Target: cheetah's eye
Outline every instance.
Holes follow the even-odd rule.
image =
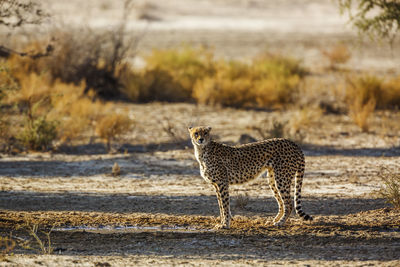
[[[204,133],[204,136],[207,136],[208,133],[206,133],[208,132]]]
[[[197,137],[198,137],[198,133],[194,133],[194,136]]]

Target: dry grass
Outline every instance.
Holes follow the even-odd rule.
[[[39,247],[38,250],[43,254],[52,254],[54,250],[52,246],[50,235],[54,228],[54,226],[53,225],[49,231],[41,231],[41,234],[45,237],[41,238],[39,232],[38,234],[39,225],[37,224],[26,224],[24,228],[28,231],[29,235],[33,237],[35,241],[37,246]]]
[[[238,195],[236,199],[235,206],[240,209],[244,210],[249,203],[250,200],[248,195],[247,193],[243,195],[243,194]]]
[[[94,135],[96,125],[100,129],[102,124],[107,130],[98,130],[102,138],[106,138],[109,142],[119,136],[128,123],[124,115],[114,115],[114,104],[102,102],[95,97],[95,93],[91,91],[86,92],[86,87],[85,82],[77,85],[63,83],[59,80],[54,81],[47,75],[39,75],[32,73],[24,76],[17,70],[13,70],[17,73],[11,73],[14,77],[18,77],[17,89],[9,90],[3,90],[4,96],[1,100],[1,104],[8,106],[1,119],[2,135],[3,139],[8,138],[15,137],[23,148],[31,150],[49,150],[56,142],[59,145],[75,140],[83,139],[84,134]],[[6,127],[12,123],[13,127]]]
[[[323,110],[318,107],[306,106],[296,110],[292,113],[290,118],[288,122],[288,130],[289,136],[294,137],[299,135],[300,131],[304,130],[313,126],[319,121],[323,114]]]
[[[322,55],[326,57],[329,61],[330,64],[329,67],[332,70],[336,70],[338,69],[338,65],[343,64],[344,64],[351,58],[351,54],[347,46],[343,44],[337,44],[337,45],[333,47],[329,50],[323,50],[321,51]]]
[[[369,124],[368,120],[375,110],[378,105],[384,107],[386,103],[384,101],[384,93],[383,80],[374,76],[368,75],[366,76],[358,77],[354,79],[347,79],[346,95],[345,96],[349,114],[353,120],[360,128],[363,132],[367,132],[369,129]]]
[[[128,133],[132,129],[133,125],[133,121],[127,115],[123,114],[114,113],[110,113],[99,119],[96,125],[96,132],[99,137],[103,139],[106,145],[107,151],[111,152],[111,145],[114,140],[122,135]]]
[[[396,77],[388,80],[389,81],[384,82],[383,89],[384,87],[383,101],[382,105],[387,108],[400,108],[400,76]]]
[[[135,72],[127,65],[119,69],[119,77],[124,88],[124,92],[131,100],[139,102],[160,101],[181,102],[179,101],[206,103],[204,104],[238,107],[281,107],[292,102],[296,98],[299,85],[306,72],[299,61],[278,55],[266,54],[260,56],[249,64],[236,61],[215,60],[211,51],[201,48],[197,49],[187,46],[176,49],[162,50],[154,50],[146,59],[147,66],[143,71]]]
[[[117,70],[128,56],[128,51],[134,49],[137,40],[125,40],[124,27],[121,26],[109,31],[97,32],[90,29],[81,29],[80,31],[55,29],[50,33],[55,41],[54,48],[50,56],[37,58],[23,57],[16,55],[12,56],[9,60],[10,65],[15,76],[20,79],[28,73],[46,74],[52,82],[59,80],[65,83],[71,83],[78,85],[85,81],[85,91],[94,90],[99,97],[110,98],[120,96],[120,85]],[[44,47],[47,42],[38,40],[29,44],[23,49],[26,51],[39,51]]]
[[[206,104],[239,107],[250,107],[279,108],[284,106],[293,102],[296,97],[302,77],[306,74],[298,61],[276,55],[267,54],[256,59],[252,63],[248,64],[234,61],[228,62],[221,61],[216,64],[216,70],[215,75],[207,77],[197,82],[193,91],[193,96],[197,102]]]
[[[400,174],[390,171],[383,169],[381,172],[380,177],[382,180],[383,184],[381,188],[378,193],[381,197],[386,198],[387,202],[393,205],[396,209],[400,209]]]
[[[145,57],[147,65],[145,69],[135,74],[126,64],[120,71],[121,82],[124,88],[123,91],[131,100],[139,102],[160,101],[180,102],[181,101],[192,101],[192,91],[196,81],[210,75],[214,72],[214,67],[211,60],[212,56],[211,52],[201,48],[196,48],[184,46],[178,49],[160,50],[155,50],[149,55]]]
[[[287,134],[287,121],[281,121],[274,119],[265,119],[258,125],[260,126],[253,126],[251,129],[257,133],[260,137],[263,140],[271,138],[283,138],[288,137]]]
[[[12,237],[11,232],[9,236],[0,236],[0,261],[1,261],[5,260],[8,255],[12,254],[12,253],[15,248],[17,244],[15,240]]]

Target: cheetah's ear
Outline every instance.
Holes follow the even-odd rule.
[[[205,128],[209,131],[211,131],[212,127],[209,126]]]
[[[191,126],[189,126],[188,129],[189,133],[191,131],[193,127]]]

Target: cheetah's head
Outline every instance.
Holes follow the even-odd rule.
[[[211,139],[210,136],[211,127],[207,126],[198,126],[196,127],[189,127],[188,130],[190,134],[191,140],[193,144],[193,145],[204,146],[208,144]]]

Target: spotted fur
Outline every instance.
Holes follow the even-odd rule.
[[[312,220],[312,217],[303,212],[301,206],[301,190],[304,173],[305,164],[304,155],[298,145],[291,141],[286,139],[278,138],[237,146],[230,146],[213,141],[210,136],[211,127],[200,126],[188,128],[190,134],[191,140],[194,146],[195,156],[200,166],[201,176],[215,188],[220,211],[220,224],[215,227],[220,228],[229,228],[231,219],[229,189],[229,184],[241,184],[268,173],[268,177],[269,185],[279,206],[279,211],[273,221],[274,225],[281,226],[285,223],[292,211],[293,207],[293,203],[291,199],[291,186],[294,179],[295,187],[294,200],[296,213],[305,220]]]

